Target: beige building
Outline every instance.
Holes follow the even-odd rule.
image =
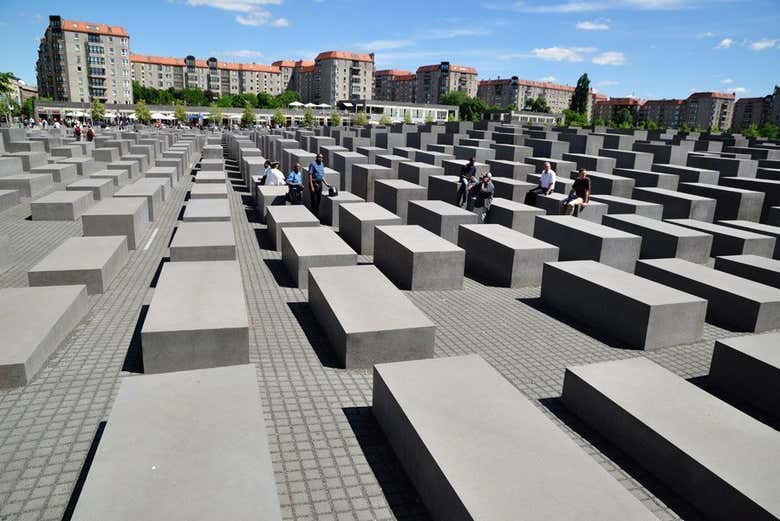
[[[20,106],[28,99],[38,97],[38,91],[36,87],[29,85],[23,81],[18,79],[16,79],[11,81],[11,87],[10,98],[16,101]]]
[[[686,100],[685,107],[685,121],[689,127],[701,128],[705,129],[710,128],[726,129],[731,128],[735,101],[735,95],[729,93],[707,92],[699,92],[691,94]]]
[[[628,108],[634,117],[638,116],[644,101],[634,98],[626,97],[628,98],[617,98],[603,99],[596,102],[593,109],[593,120],[602,119],[606,124],[613,120],[619,111],[623,108]]]
[[[416,70],[415,103],[423,103],[438,104],[442,95],[455,91],[461,91],[471,97],[477,96],[478,84],[476,68],[457,65],[445,61],[439,64],[422,66]]]
[[[647,122],[654,121],[659,127],[668,128],[677,128],[685,116],[685,100],[679,99],[660,99],[656,100],[646,100],[639,110],[639,114],[641,119]]]
[[[300,82],[299,76],[299,72],[302,68],[306,68],[315,65],[315,61],[305,60],[299,60],[295,61],[291,60],[280,60],[272,63],[272,66],[278,67],[281,73],[281,77],[282,91],[289,90],[298,91],[300,90],[299,86]]]
[[[257,93],[265,92],[274,95],[282,92],[282,75],[279,67],[269,65],[222,62],[213,57],[206,60],[200,60],[192,56],[180,58],[139,55],[133,54],[131,58],[132,68],[132,79],[139,82],[143,87],[150,87],[162,90],[170,88],[178,89],[189,88],[197,88],[210,91],[218,95],[230,94]]]
[[[301,91],[301,97],[304,102],[323,103],[333,105],[339,100],[371,99],[373,94],[374,54],[357,53],[342,51],[327,51],[319,54],[315,60],[314,86],[311,97],[305,97]]]
[[[409,71],[393,69],[388,69],[374,72],[374,99],[386,101],[395,101],[407,103],[413,103],[415,99],[416,75]]]
[[[520,79],[516,76],[506,79],[484,80],[479,82],[478,97],[489,106],[496,105],[503,108],[513,105],[516,110],[522,111],[531,99],[543,99],[547,104],[552,114],[562,114],[564,110],[569,108],[576,87],[566,85]],[[586,114],[590,120],[595,93],[591,92],[587,103]]]
[[[88,102],[97,99],[104,103],[132,104],[132,94],[129,33],[121,27],[95,23],[64,20],[58,15],[49,16],[49,24],[39,45],[37,66],[38,88],[40,96],[50,97],[55,100],[65,101]]]

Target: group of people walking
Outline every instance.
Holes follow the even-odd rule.
[[[289,173],[285,176],[279,168],[279,161],[268,161],[264,162],[264,173],[259,184],[270,186],[288,186],[288,191],[286,198],[290,204],[302,204],[303,190],[308,190],[313,213],[318,217],[323,191],[327,190],[330,195],[336,195],[336,188],[329,184],[325,178],[325,167],[322,154],[317,154],[315,160],[309,165],[305,175],[299,163],[295,163]]]

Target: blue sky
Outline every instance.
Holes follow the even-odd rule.
[[[419,0],[150,0],[87,2],[0,0],[0,71],[9,71],[34,84],[38,42],[52,13],[70,19],[119,25],[129,30],[133,53],[179,56],[216,57],[222,60],[267,63],[280,59],[311,59],[321,50],[350,50],[376,53],[376,67],[415,70],[417,66],[444,61],[477,67],[481,79],[512,76],[574,84],[581,73],[587,71],[596,90],[611,96],[631,95],[642,98],[685,97],[694,90],[729,90],[743,97],[769,94],[775,84],[780,84],[780,0],[455,0],[441,1]]]

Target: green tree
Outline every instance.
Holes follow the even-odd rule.
[[[588,99],[590,95],[590,81],[587,73],[583,73],[578,80],[570,104],[570,109],[581,114],[586,114],[587,112]]]
[[[254,109],[251,104],[247,103],[244,108],[241,119],[242,125],[246,127],[254,126],[256,122],[256,117]]]
[[[0,96],[11,92],[12,88],[12,84],[14,80],[17,80],[16,76],[10,72],[6,72],[4,73],[0,73]]]
[[[303,122],[304,126],[309,127],[313,126],[315,122],[315,118],[313,112],[311,108],[307,108],[304,113],[303,120]]]
[[[780,128],[776,125],[772,123],[768,122],[758,128],[758,132],[759,136],[770,139],[778,139],[780,136]]]
[[[634,123],[634,115],[628,107],[623,107],[618,110],[613,119],[613,123],[617,126],[628,128],[633,127]]]
[[[454,113],[448,113],[447,120],[449,122],[453,122],[457,121],[457,119]]]
[[[177,101],[175,106],[174,115],[174,119],[179,122],[183,123],[187,121],[187,114],[184,105],[181,101]]]
[[[650,130],[657,130],[659,127],[656,121],[651,119],[647,123],[647,129]]]
[[[692,131],[687,123],[687,122],[684,121],[679,125],[678,130],[683,133],[688,133]]]
[[[588,125],[587,116],[576,111],[572,109],[564,109],[564,126],[573,126],[584,127]]]
[[[94,121],[103,121],[105,118],[105,105],[97,99],[93,99],[91,103],[90,117]]]
[[[534,99],[529,97],[525,104],[525,108],[530,110],[534,112],[547,113],[551,112],[545,99],[541,98]]]
[[[355,126],[364,126],[368,125],[368,117],[365,113],[361,111],[356,113],[354,119],[353,117],[352,125]]]
[[[278,127],[282,127],[286,125],[286,116],[281,108],[277,108],[272,118],[272,122]]]
[[[386,114],[384,114],[380,117],[379,121],[379,125],[385,126],[389,126],[392,122],[390,117]]]
[[[289,103],[296,102],[300,102],[300,94],[296,91],[291,90],[287,90],[280,94],[275,97],[275,108],[283,108],[288,107]]]
[[[434,118],[432,113],[429,110],[426,115],[424,121],[426,122],[424,123],[430,124],[434,122]]]
[[[254,107],[258,107],[258,98],[256,94],[251,92],[247,92],[242,95],[244,100],[250,104]]]
[[[338,112],[336,111],[332,111],[329,118],[330,124],[332,126],[340,126],[341,124],[341,118]]]
[[[195,88],[181,90],[177,98],[182,100],[187,106],[208,106],[211,100],[208,98],[203,90]]]
[[[210,104],[209,116],[209,120],[214,124],[219,126],[222,122],[224,117],[223,113],[219,106],[215,103]]]
[[[403,123],[408,124],[412,124],[413,122],[412,117],[409,111],[405,111],[403,118]]]
[[[605,126],[606,124],[606,123],[603,118],[598,118],[594,120],[594,126]]]
[[[35,103],[36,97],[32,97],[26,99],[22,105],[21,110],[22,115],[27,118],[35,118]]]
[[[145,100],[141,99],[136,104],[135,114],[137,121],[143,123],[147,123],[151,121],[151,113]]]
[[[460,117],[462,121],[476,121],[480,120],[487,109],[486,103],[478,98],[472,98],[461,91],[453,91],[443,95],[440,99],[440,103],[446,105],[454,105],[459,107]]]
[[[226,94],[222,96],[217,100],[217,105],[224,108],[234,108],[234,99],[233,95]]]
[[[276,108],[276,101],[273,95],[265,92],[262,92],[257,95],[257,102],[256,106],[259,108]]]

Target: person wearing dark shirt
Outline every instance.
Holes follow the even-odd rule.
[[[468,202],[468,194],[473,185],[477,182],[477,176],[474,158],[470,158],[468,162],[461,168],[459,176],[458,199],[458,205],[459,207]]]
[[[492,182],[492,177],[491,173],[485,173],[477,184],[472,189],[476,196],[475,205],[475,211],[480,217],[480,222],[484,222],[487,213],[490,209],[495,188]]]
[[[591,182],[586,169],[582,168],[579,171],[578,176],[575,180],[571,191],[563,203],[563,213],[566,215],[572,215],[576,209],[578,214],[582,208],[588,205],[591,191]]]
[[[320,206],[321,202],[323,185],[326,187],[330,187],[324,177],[325,168],[323,160],[323,156],[320,152],[316,157],[315,161],[310,164],[308,168],[309,179],[308,183],[311,197],[312,210],[315,216],[319,217]]]

